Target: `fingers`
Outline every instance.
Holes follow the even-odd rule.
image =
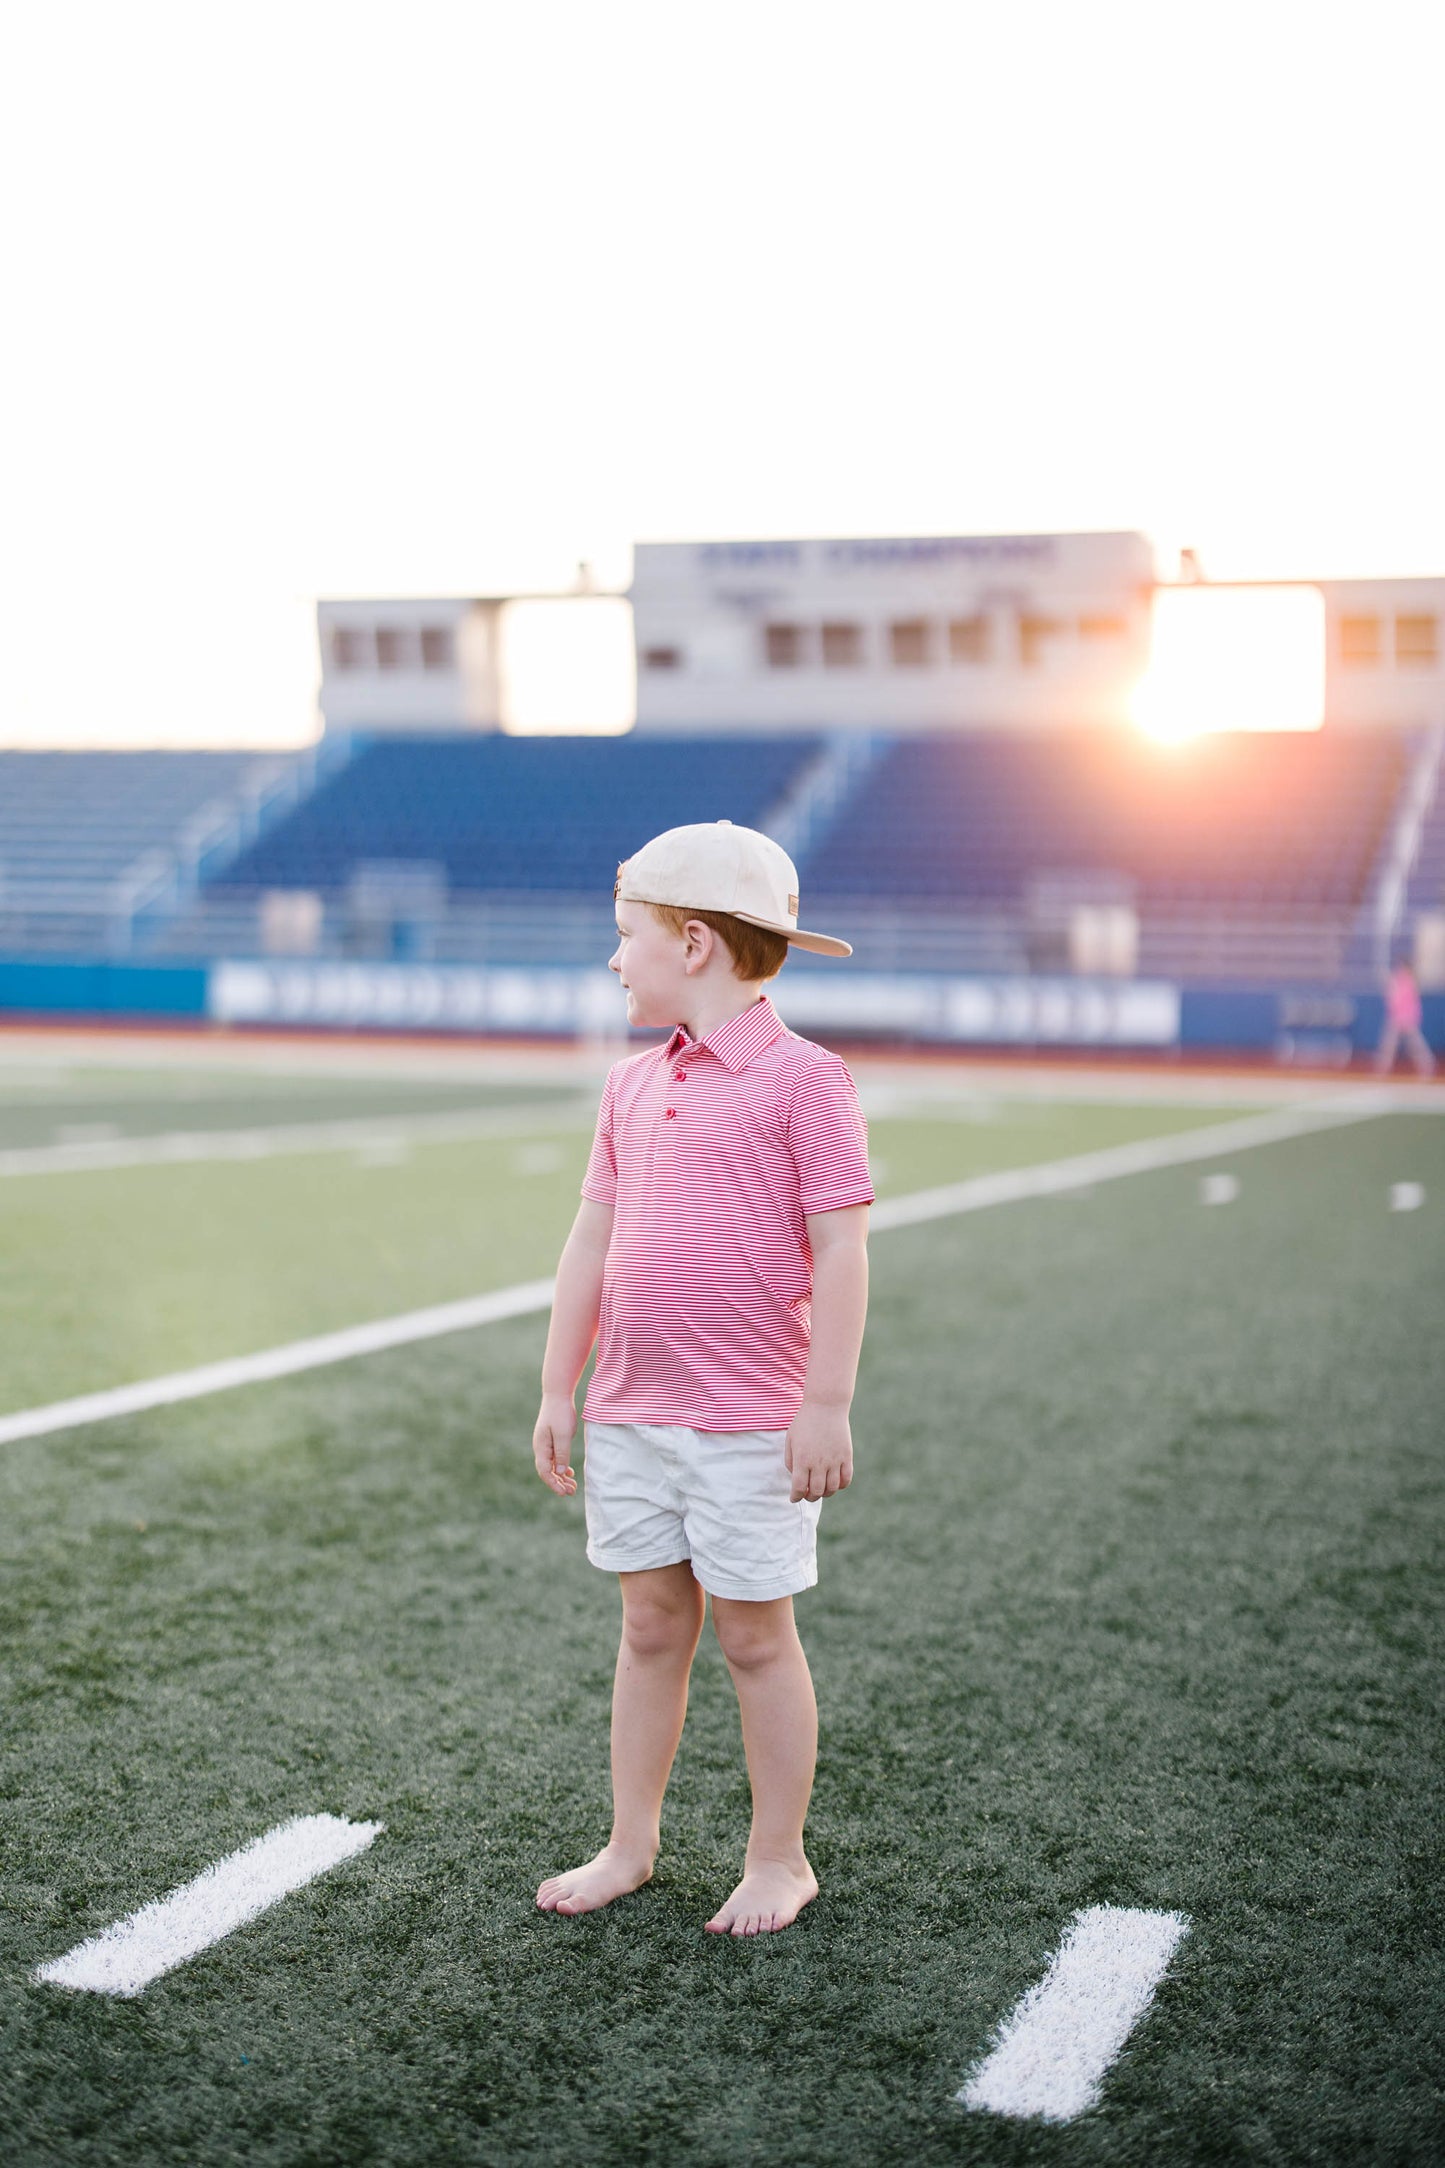
[[[550,1425],[539,1424],[533,1436],[534,1460],[539,1477],[559,1496],[574,1495],[577,1487],[574,1470],[565,1457],[567,1447]]]
[[[803,1465],[794,1470],[791,1497],[793,1503],[803,1501],[816,1502],[833,1495],[850,1484],[852,1479],[852,1467],[844,1463],[826,1463],[813,1467]]]

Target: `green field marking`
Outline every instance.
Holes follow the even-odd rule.
[[[551,1274],[575,1210],[590,1139],[574,1126],[545,1137],[413,1146],[396,1165],[367,1164],[363,1154],[329,1152],[252,1162],[130,1168],[6,1181],[0,1192],[0,1414],[48,1403]],[[880,1166],[879,1197],[1006,1167],[1028,1165],[1132,1138],[1173,1134],[1204,1125],[1199,1108],[1032,1105],[1003,1110],[991,1123],[878,1121],[869,1139]]]
[[[858,1481],[822,1515],[819,1587],[798,1603],[822,1706],[822,1751],[809,1840],[824,1894],[785,1937],[718,1947],[701,1925],[735,1876],[747,1824],[734,1699],[710,1634],[703,1644],[654,1885],[601,1916],[565,1923],[532,1909],[534,1884],[602,1837],[616,1589],[584,1563],[581,1504],[544,1493],[529,1465],[542,1318],[16,1447],[0,1457],[1,1647],[12,1719],[0,1740],[0,2121],[18,2158],[80,2165],[525,2162],[824,2168],[838,2162],[1155,2168],[1155,2163],[1427,2161],[1438,2137],[1440,1677],[1445,1126],[1393,1116],[1251,1152],[1228,1210],[1201,1210],[1194,1167],[894,1233],[874,1247],[872,1313],[854,1415]],[[1078,1909],[1098,1903],[1182,1910],[1195,1927],[1091,2114],[1065,2132],[968,2116],[951,2097]],[[61,2003],[27,1983],[28,1968],[296,1812],[385,1819],[389,1838],[365,1876],[317,1884],[128,2004]],[[1426,1208],[1391,1215],[1388,1185],[1423,1182]]]

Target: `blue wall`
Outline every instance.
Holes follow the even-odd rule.
[[[1179,1045],[1191,1050],[1289,1053],[1295,1060],[1329,1062],[1369,1053],[1378,1044],[1383,1022],[1383,998],[1377,991],[1304,990],[1214,985],[1182,988]],[[208,966],[74,959],[0,958],[0,1017],[200,1021],[208,1015]],[[1445,1052],[1445,991],[1424,996],[1424,1030],[1433,1049]],[[840,1017],[836,1034],[847,1037],[847,1028]]]
[[[153,965],[104,960],[0,959],[0,1015],[154,1018],[200,1018],[206,1014],[207,967],[194,965]]]

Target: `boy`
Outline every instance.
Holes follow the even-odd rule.
[[[601,1907],[649,1880],[658,1845],[662,1798],[685,1718],[689,1673],[710,1595],[715,1629],[738,1694],[754,1810],[742,1880],[706,1927],[739,1937],[786,1928],[819,1890],[802,1842],[816,1754],[816,1709],[791,1598],[816,1581],[815,1542],[820,1503],[852,1480],[849,1412],[866,1310],[869,1183],[865,1126],[850,1074],[839,1058],[786,1029],[764,991],[794,944],[824,955],[851,955],[847,942],[797,929],[797,871],[780,847],[758,832],[723,821],[668,830],[618,868],[617,948],[609,963],[626,989],[630,1024],[675,1029],[668,1043],[616,1063],[606,1082],[580,1210],[559,1264],[533,1449],[539,1476],[561,1497],[577,1489],[570,1461],[576,1385],[596,1339],[599,1356],[584,1408],[588,1558],[619,1576],[624,1619],[612,1701],[613,1834],[592,1861],[542,1883],[537,1905],[571,1916]]]

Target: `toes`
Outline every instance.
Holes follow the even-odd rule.
[[[539,1894],[538,1903],[546,1910],[564,1910],[576,1907],[577,1893],[576,1888],[563,1878],[557,1878]]]

